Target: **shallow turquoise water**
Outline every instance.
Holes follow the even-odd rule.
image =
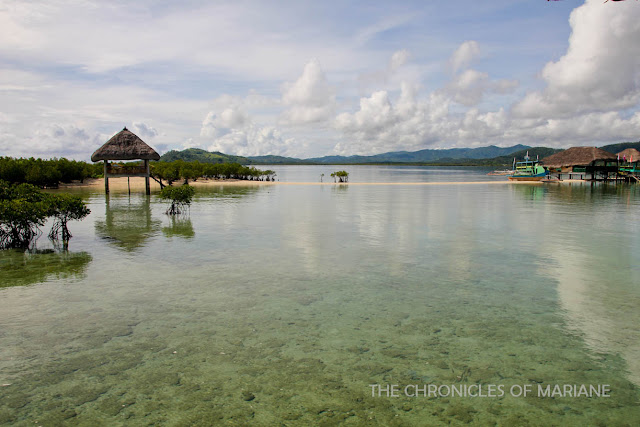
[[[69,225],[73,236],[68,253],[0,253],[0,386],[0,411],[0,425],[309,425],[313,424],[382,425],[494,424],[501,425],[635,425],[640,416],[640,186],[595,184],[532,185],[450,184],[440,185],[302,186],[222,187],[199,188],[190,215],[172,219],[163,214],[167,206],[155,196],[83,192],[93,213],[82,222]],[[543,386],[561,384],[610,385],[610,397],[516,397],[507,392],[503,397],[448,397],[372,396],[371,384],[424,385]],[[348,167],[353,182],[433,182],[505,180],[486,176],[481,169]],[[275,167],[281,181],[317,181],[327,167]],[[45,237],[40,239],[38,249],[53,249]]]

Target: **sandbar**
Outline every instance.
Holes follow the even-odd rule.
[[[205,186],[270,186],[274,185],[293,186],[424,186],[457,185],[520,185],[541,184],[540,182],[512,181],[451,181],[429,182],[351,182],[347,183],[321,182],[254,181],[231,179],[227,180],[223,179],[203,179],[201,178],[196,181],[190,180],[189,184],[196,187]],[[145,186],[144,177],[131,177],[128,182],[126,177],[109,178],[109,190],[118,192],[127,191],[129,187],[133,191],[144,191]],[[67,184],[61,184],[59,188],[81,188],[104,189],[104,178],[86,179],[83,183],[75,182]],[[160,191],[160,185],[151,178],[150,185],[152,191]],[[181,185],[183,181],[179,180],[172,185]]]

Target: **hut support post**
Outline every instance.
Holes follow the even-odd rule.
[[[144,160],[144,166],[146,173],[145,178],[145,182],[146,194],[149,195],[150,195],[150,182],[149,178],[150,174],[149,164],[149,160]]]
[[[108,171],[108,161],[106,160],[104,160],[104,175],[105,193],[108,194],[109,192],[109,183],[107,169]]]

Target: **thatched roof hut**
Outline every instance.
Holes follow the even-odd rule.
[[[640,160],[640,151],[637,150],[633,148],[628,148],[616,154],[621,159],[625,158],[628,160],[632,158],[637,160],[636,161]]]
[[[93,154],[90,159],[94,162],[105,160],[133,160],[137,159],[144,160],[160,160],[160,155],[136,135],[130,131],[126,127],[115,135],[97,150]]]
[[[593,162],[599,160],[616,160],[617,156],[601,149],[594,147],[572,147],[568,149],[542,159],[544,166],[548,168],[559,168],[575,166],[589,166]]]

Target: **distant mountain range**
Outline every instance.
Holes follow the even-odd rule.
[[[202,149],[192,148],[180,151],[172,150],[161,156],[161,161],[172,161],[176,160],[193,161],[199,161],[203,163],[235,163],[259,165],[298,164],[422,164],[457,165],[510,165],[514,157],[521,159],[528,152],[532,158],[537,156],[541,159],[562,150],[545,147],[533,147],[519,144],[509,147],[490,146],[477,148],[429,149],[412,152],[405,151],[391,152],[368,156],[330,156],[302,159],[271,155],[246,157],[230,155],[218,152],[210,152]],[[615,154],[627,148],[635,148],[640,150],[640,142],[625,142],[599,147]]]

